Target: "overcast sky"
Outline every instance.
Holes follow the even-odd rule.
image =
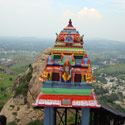
[[[0,36],[18,36],[29,37],[50,38],[54,38],[56,37],[55,33],[57,32],[58,33],[68,24],[68,20],[71,18],[74,26],[80,33],[82,35],[84,34],[86,39],[97,38],[101,38],[106,39],[124,41],[125,43],[125,0],[0,0]]]

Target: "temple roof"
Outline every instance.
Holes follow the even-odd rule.
[[[122,113],[114,108],[107,105],[102,102],[99,102],[101,106],[101,107],[110,112],[116,115],[123,117],[125,117],[125,114],[123,113]]]
[[[68,23],[67,27],[64,28],[64,30],[69,30],[67,29],[71,30],[73,30],[77,29],[73,27],[71,19],[69,19],[69,25]]]
[[[72,22],[70,18],[68,24],[63,30],[76,30],[76,29],[72,24]]]
[[[61,41],[68,42],[73,42],[71,43],[75,42],[79,43],[77,42],[82,43],[83,43],[83,36],[80,36],[78,29],[77,31],[75,27],[74,29],[74,25],[73,27],[72,22],[70,18],[68,25],[64,28],[63,27],[63,31],[62,29],[61,31],[58,35],[57,33],[57,37],[56,41],[61,42],[59,41],[63,42]]]

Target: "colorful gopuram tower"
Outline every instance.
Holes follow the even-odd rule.
[[[83,115],[82,124],[87,125],[88,123],[87,124],[89,117],[89,108],[99,108],[100,106],[98,102],[94,93],[94,90],[92,89],[92,85],[96,82],[91,69],[90,61],[83,46],[83,36],[80,36],[79,31],[78,31],[73,27],[71,19],[70,18],[68,26],[61,31],[57,36],[54,47],[53,47],[51,52],[46,60],[46,65],[44,70],[40,75],[40,80],[42,83],[42,92],[38,97],[33,105],[35,107],[45,107],[45,114],[46,112],[44,119],[45,120],[44,124],[49,125],[48,119],[49,121],[53,119],[52,117],[53,116],[48,113],[53,113],[53,107],[64,107],[77,108],[81,108],[83,109],[82,113]],[[46,117],[50,117],[49,116],[51,117],[46,119]],[[51,121],[51,125],[53,125],[52,123]]]

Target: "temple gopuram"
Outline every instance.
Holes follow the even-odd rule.
[[[44,125],[56,125],[56,117],[55,113],[58,107],[59,108],[65,108],[64,112],[65,116],[65,122],[64,124],[66,125],[67,117],[67,111],[69,108],[76,109],[77,113],[80,108],[82,111],[82,120],[80,124],[85,125],[89,125],[89,118],[90,108],[92,109],[101,108],[101,107],[92,88],[92,84],[96,84],[95,77],[93,75],[91,67],[90,60],[88,57],[83,45],[84,43],[83,39],[84,35],[80,36],[79,32],[72,24],[71,18],[68,24],[57,36],[54,47],[53,47],[51,52],[46,60],[46,65],[43,72],[41,72],[40,76],[40,80],[42,84],[41,91],[41,92],[37,98],[35,104],[34,102],[33,107],[38,108],[44,108]],[[78,125],[77,124],[77,118],[76,119],[74,124]],[[63,118],[61,118],[62,122],[63,125]]]

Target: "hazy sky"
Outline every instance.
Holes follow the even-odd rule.
[[[56,37],[55,32],[59,33],[68,23],[68,21],[71,17],[74,27],[79,31],[81,35],[84,34],[86,39],[95,38],[101,38],[115,40],[124,41],[125,43],[125,0],[0,0],[0,36],[19,36],[47,38],[54,38]]]

